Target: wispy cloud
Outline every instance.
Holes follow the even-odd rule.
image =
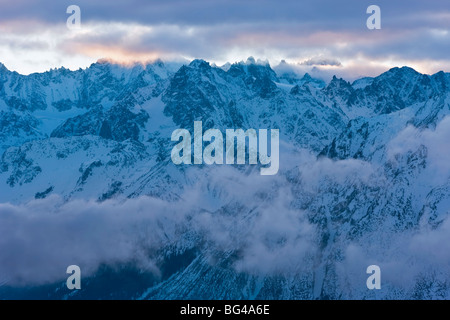
[[[317,60],[319,56],[341,62],[343,68],[336,73],[359,75],[361,70],[372,71],[407,64],[422,72],[431,73],[450,68],[450,60],[445,53],[449,51],[449,10],[445,1],[435,1],[426,4],[421,1],[410,1],[407,6],[390,1],[381,0],[377,3],[382,9],[382,29],[370,31],[365,26],[368,1],[284,1],[281,5],[275,1],[198,1],[135,1],[131,2],[119,1],[106,5],[82,0],[77,3],[81,9],[82,27],[81,31],[67,30],[66,25],[68,2],[30,1],[1,2],[0,18],[2,62],[9,68],[25,73],[44,70],[62,65],[73,68],[85,67],[99,58],[115,57],[120,60],[149,60],[156,56],[167,60],[175,57],[202,58],[218,64],[242,60],[251,55],[269,60],[273,66],[283,59],[293,63]]]
[[[293,197],[286,188],[274,189],[274,184],[282,186],[283,178],[275,177],[267,181],[257,173],[247,176],[232,168],[222,167],[205,176],[194,176],[198,182],[179,196],[183,199],[174,203],[149,197],[144,197],[123,201],[111,200],[100,203],[95,201],[75,200],[68,202],[57,196],[18,205],[0,203],[0,279],[6,279],[10,285],[28,285],[48,283],[64,279],[67,266],[74,264],[79,265],[86,277],[93,274],[101,264],[114,265],[122,263],[132,264],[144,271],[159,275],[158,262],[161,258],[157,255],[164,248],[177,248],[181,251],[187,248],[194,247],[210,259],[231,252],[239,252],[234,268],[241,271],[259,274],[264,273],[275,274],[298,271],[306,267],[305,258],[316,250],[314,229],[307,219],[305,212],[289,209]],[[221,197],[216,199],[205,198],[205,193],[215,189]]]

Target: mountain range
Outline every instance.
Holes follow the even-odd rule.
[[[251,59],[219,67],[199,59],[183,64],[156,62],[126,66],[100,60],[88,68],[74,71],[62,68],[24,76],[0,66],[0,298],[101,299],[115,298],[134,299],[450,299],[450,74],[442,71],[432,75],[422,74],[409,67],[393,68],[376,77],[365,77],[352,82],[335,77],[329,82],[271,67],[268,63]],[[260,177],[258,165],[174,165],[171,160],[171,133],[178,128],[192,130],[194,121],[202,121],[204,129],[280,129],[280,169],[276,176]],[[78,263],[85,276],[82,290],[71,292],[65,287],[65,267]],[[382,274],[382,290],[368,290],[366,267],[379,264]]]

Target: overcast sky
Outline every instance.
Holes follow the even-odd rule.
[[[283,58],[289,63],[306,65],[349,77],[378,74],[393,66],[408,65],[423,73],[434,73],[440,70],[450,71],[450,2],[446,0],[373,1],[359,0],[275,0],[202,0],[98,1],[76,0],[64,1],[0,0],[0,60],[9,69],[26,74],[63,66],[71,69],[84,68],[101,58],[108,58],[120,62],[145,61],[160,58],[164,60],[201,58],[219,64],[244,60],[250,55],[258,59],[266,59],[275,67]],[[367,15],[366,10],[371,3],[381,7],[381,30],[369,30],[366,26]],[[71,30],[65,25],[70,14],[66,13],[67,6],[77,4],[81,9],[81,30]]]

